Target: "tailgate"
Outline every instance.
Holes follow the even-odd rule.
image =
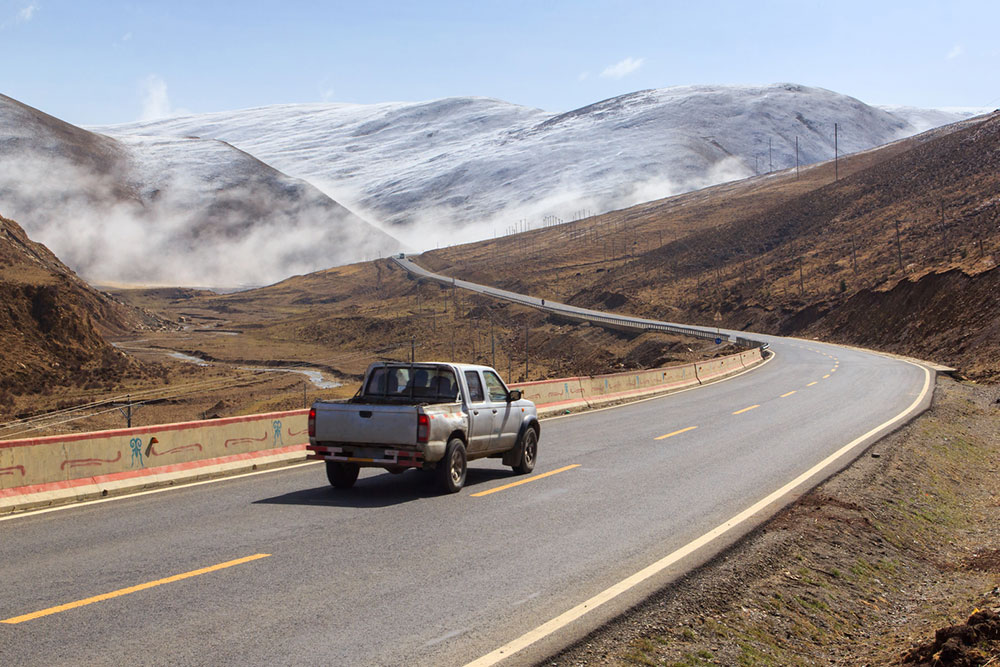
[[[317,404],[315,441],[320,442],[338,442],[386,445],[407,445],[412,446],[416,444],[417,410],[415,406],[398,405],[376,405],[336,403]]]

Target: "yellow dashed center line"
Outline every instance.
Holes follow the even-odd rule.
[[[229,561],[215,565],[122,589],[77,601],[72,602],[0,621],[6,624],[16,624],[80,607],[144,590],[165,584],[174,582],[268,557],[271,554],[257,554],[251,556]]]
[[[792,390],[780,396],[780,398],[783,398],[788,397],[796,393],[796,390]]]
[[[758,405],[754,405],[734,412],[731,414],[735,415],[738,415],[760,407],[759,403]]]
[[[830,376],[830,374],[829,374],[822,376],[822,379],[828,379]]]
[[[580,466],[582,464],[574,464],[525,479],[488,490],[472,494],[471,497],[480,497],[508,489],[551,476]]]
[[[684,428],[667,434],[656,437],[655,440],[661,440],[693,430],[697,428],[697,426],[692,426],[690,427]]]
[[[819,383],[818,382],[817,380],[806,385],[807,387],[811,387]]]

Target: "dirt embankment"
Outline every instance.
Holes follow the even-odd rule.
[[[932,408],[911,424],[873,446],[849,468],[812,491],[738,545],[545,665],[898,665],[983,665],[1000,663],[1000,638],[994,633],[1000,597],[1000,393],[994,388],[940,379]]]
[[[994,353],[1000,344],[1000,267],[974,275],[955,270],[925,275],[917,280],[900,282],[888,291],[862,290],[829,311],[821,305],[802,313],[796,327],[789,327],[789,331],[836,341],[934,360],[960,368],[965,373],[982,381],[1000,382],[1000,366]]]

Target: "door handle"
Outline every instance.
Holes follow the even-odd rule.
[[[493,414],[497,414],[498,410],[496,409],[494,409],[492,410]]]

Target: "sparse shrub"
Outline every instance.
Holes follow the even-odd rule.
[[[839,289],[840,293],[844,293],[847,289],[847,285],[845,279],[842,278],[839,283]]]

